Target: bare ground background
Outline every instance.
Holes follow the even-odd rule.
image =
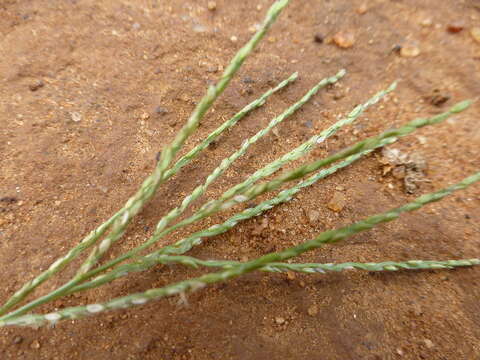
[[[208,11],[206,1],[0,0],[0,199],[0,227],[1,301],[5,300],[25,281],[41,271],[121,206],[153,168],[157,152],[172,139],[210,82],[215,80],[238,47],[250,37],[250,27],[261,21],[270,1],[216,1],[216,11]],[[176,304],[178,299],[166,299],[135,309],[104,314],[95,318],[60,323],[55,329],[0,329],[0,359],[480,359],[480,268],[466,268],[453,271],[407,272],[372,274],[361,272],[307,276],[253,274],[188,296],[188,306]],[[350,72],[339,85],[318,94],[310,103],[252,148],[208,193],[208,199],[314,134],[398,78],[399,89],[355,124],[312,152],[307,161],[323,156],[359,139],[418,117],[431,115],[462,99],[479,97],[480,44],[469,33],[480,21],[480,1],[391,0],[349,1],[296,1],[292,3],[207,117],[186,148],[190,147],[227,117],[294,71],[300,71],[300,79],[243,121],[165,187],[140,216],[119,246],[124,249],[140,243],[151,231],[159,217],[192,189],[218,162],[321,79],[344,67]],[[392,146],[425,161],[427,168],[414,194],[406,194],[401,176],[384,165],[378,152],[305,191],[294,200],[209,241],[192,253],[198,257],[246,259],[296,244],[327,228],[337,227],[409,201],[413,196],[446,186],[479,169],[479,101],[466,112],[441,125],[424,129]],[[480,189],[478,185],[399,220],[301,258],[321,262],[462,258],[479,257]],[[46,306],[43,310],[99,301],[197,275],[197,271],[172,266],[134,275],[129,279]],[[340,30],[355,35],[353,47],[343,50],[328,40]],[[395,49],[410,43],[421,51],[417,57],[402,57]],[[347,204],[337,213],[328,206],[334,193]],[[227,217],[224,213],[193,228],[199,229]],[[171,243],[187,232],[178,232],[164,241]],[[447,30],[453,24],[464,29],[456,34]],[[316,34],[325,38],[323,43],[313,41]],[[37,293],[53,288],[49,283]],[[442,105],[439,97],[450,98]]]

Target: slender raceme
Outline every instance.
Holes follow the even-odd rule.
[[[204,238],[218,235],[226,232],[234,227],[241,221],[247,220],[253,217],[257,216],[279,204],[290,201],[294,195],[298,193],[301,189],[312,185],[318,181],[353,163],[372,151],[371,150],[351,156],[344,161],[322,170],[313,175],[309,178],[300,182],[291,188],[281,191],[278,195],[271,199],[267,200],[252,208],[247,208],[240,212],[234,215],[223,223],[214,225],[204,230],[199,231],[171,245],[162,248],[140,259],[140,262],[154,266],[156,258],[168,255],[180,255],[185,253],[195,246],[201,244]],[[131,270],[130,264],[126,264],[115,267],[112,271],[99,276],[90,281],[72,288],[68,293],[87,290],[110,282],[120,277],[126,276]],[[390,140],[378,146],[381,147],[394,141]],[[145,270],[147,266],[141,268]]]
[[[337,81],[344,76],[345,71],[340,71],[337,75],[325,79],[321,81],[303,96],[298,102],[291,106],[280,115],[271,120],[268,126],[258,132],[253,136],[243,142],[239,149],[226,158],[222,160],[219,166],[208,176],[203,184],[196,187],[191,194],[184,198],[180,206],[173,209],[158,222],[153,237],[158,237],[171,221],[177,218],[196,200],[203,195],[211,183],[212,183],[226,171],[232,163],[245,154],[249,147],[261,138],[270,132],[270,130],[290,116],[301,107],[314,95],[322,88]]]
[[[95,244],[109,228],[111,233],[95,248],[76,274],[76,278],[91,269],[116,240],[123,235],[125,229],[132,219],[155,193],[159,185],[165,181],[193,158],[208,145],[208,141],[212,141],[217,135],[215,135],[196,150],[195,149],[177,162],[168,173],[168,167],[171,162],[186,140],[196,129],[204,115],[218,96],[222,93],[245,60],[253,51],[282,11],[288,5],[289,0],[278,0],[269,9],[262,25],[255,35],[239,50],[225,70],[219,82],[208,89],[207,93],[198,104],[185,125],[179,132],[171,144],[164,149],[154,171],[142,184],[136,194],[129,199],[122,209],[93,231],[65,255],[57,260],[44,272],[32,280],[23,285],[0,309],[0,315],[5,313],[31,293],[34,289],[60,271],[86,249]],[[227,125],[220,133],[228,127]]]
[[[209,284],[220,282],[260,269],[273,263],[282,262],[306,252],[320,247],[325,244],[339,242],[357,233],[369,230],[377,225],[395,220],[403,213],[417,210],[430,203],[438,201],[456,191],[464,189],[480,180],[480,171],[468,177],[456,184],[433,193],[420,196],[413,201],[402,206],[380,214],[375,215],[363,220],[339,229],[324,232],[315,238],[311,240],[277,253],[271,253],[245,263],[240,264],[219,272],[207,274],[196,278],[183,281],[160,288],[151,289],[147,291],[113,299],[103,303],[68,308],[44,315],[35,314],[18,316],[13,312],[7,316],[0,318],[0,325],[41,325],[47,322],[54,323],[63,319],[79,318],[110,310],[142,305],[150,301],[164,297],[200,289]]]
[[[394,83],[387,89],[376,94],[364,104],[359,105],[348,115],[317,135],[312,136],[310,139],[295,149],[257,171],[243,182],[235,186],[228,190],[215,202],[218,206],[212,210],[205,206],[188,218],[161,232],[154,234],[148,241],[111,261],[94,269],[85,275],[85,278],[94,276],[132,257],[156,243],[163,237],[180,227],[185,226],[213,214],[218,211],[222,210],[222,205],[224,201],[234,194],[247,188],[260,179],[270,175],[289,162],[293,161],[305,155],[317,144],[324,141],[342,127],[353,122],[370,106],[374,105],[383,97],[390,92],[394,90],[396,84]],[[329,80],[332,81],[336,78],[343,76],[345,72],[341,71],[335,76]],[[201,240],[195,238],[194,242]],[[384,144],[391,140],[387,140]]]
[[[118,219],[113,222],[109,235],[92,251],[90,255],[80,268],[76,276],[80,276],[92,268],[110,247],[115,242],[122,236],[127,226],[133,217],[140,211],[143,206],[155,193],[158,187],[163,181],[164,174],[167,170],[172,160],[190,135],[198,128],[200,121],[216,99],[221,95],[245,60],[253,51],[269,29],[285,6],[288,4],[289,0],[278,0],[271,6],[261,27],[254,35],[235,55],[225,70],[217,84],[208,88],[206,95],[202,98],[185,124],[175,137],[171,144],[165,147],[160,156],[160,158],[152,175],[146,179],[137,194],[128,200],[123,213]]]
[[[235,151],[230,157],[224,159],[221,163],[207,178],[204,184],[199,186],[189,195],[185,198],[180,206],[173,209],[165,216],[161,219],[157,225],[154,233],[148,241],[134,249],[120,256],[120,260],[113,260],[117,262],[130,258],[135,255],[140,251],[150,246],[168,233],[185,224],[185,221],[164,231],[167,225],[183,213],[191,203],[204,194],[209,185],[221,175],[232,163],[246,152],[250,145],[254,143],[269,132],[272,128],[294,113],[322,88],[328,85],[336,82],[345,75],[345,71],[341,70],[334,76],[322,80],[302,97],[298,102],[291,106],[280,115],[276,117],[263,129],[249,139],[243,142],[239,150]],[[33,306],[38,306],[43,303],[47,302],[59,297],[68,292],[83,281],[93,276],[100,271],[113,262],[107,264],[99,267],[89,272],[84,272],[80,270],[75,277],[65,284],[52,292],[25,305],[22,311],[26,311]]]
[[[322,80],[299,100],[270,121],[267,126],[242,143],[240,147],[226,158],[188,195],[174,208],[161,217],[152,235],[139,245],[102,264],[100,260],[123,235],[132,220],[153,197],[159,186],[168,180],[194,159],[225,131],[230,129],[249,113],[264,104],[268,97],[297,79],[298,73],[293,74],[252,102],[222,124],[183,156],[179,155],[188,138],[195,133],[203,118],[286,6],[290,0],[275,0],[259,29],[245,45],[236,53],[216,84],[209,87],[205,95],[197,104],[184,125],[169,144],[159,153],[154,171],[146,178],[136,192],[117,213],[90,233],[67,253],[58,259],[46,270],[15,292],[0,309],[0,327],[9,325],[36,326],[55,323],[61,320],[80,318],[111,310],[141,305],[167,296],[180,295],[200,289],[210,284],[226,281],[254,271],[271,272],[295,272],[311,274],[350,270],[379,271],[449,269],[460,267],[480,265],[480,259],[386,261],[375,263],[348,262],[344,263],[293,263],[293,259],[309,251],[344,240],[358,233],[369,230],[381,224],[395,220],[404,213],[414,211],[480,181],[480,172],[475,173],[456,184],[432,193],[423,195],[404,205],[340,228],[322,232],[312,239],[278,252],[272,252],[249,261],[199,259],[185,254],[192,248],[199,245],[207,238],[227,232],[240,222],[257,216],[279,204],[290,201],[299,191],[346,167],[375,150],[390,144],[422,127],[437,124],[469,107],[471,100],[458,103],[445,112],[428,118],[416,119],[402,126],[362,140],[334,154],[265,179],[290,163],[303,157],[318,144],[323,142],[343,127],[352,124],[367,109],[395,89],[396,83],[376,94],[365,103],[357,106],[345,117],[297,147],[261,168],[221,194],[217,199],[206,202],[184,219],[179,219],[193,203],[205,194],[209,186],[215,181],[256,142],[310,100],[321,88],[336,83],[347,71],[341,70],[334,76]],[[45,314],[29,313],[40,306],[74,293],[93,289],[135,272],[144,271],[160,264],[187,266],[204,270],[200,276],[145,291],[107,300],[105,302],[64,308]],[[272,197],[253,207],[243,208],[225,221],[193,233],[174,243],[141,254],[173,231],[260,196],[268,192],[274,192]],[[12,310],[39,286],[70,264],[89,247],[93,249],[70,280],[46,294]],[[282,190],[292,180],[293,184]],[[131,258],[131,263],[121,263]]]

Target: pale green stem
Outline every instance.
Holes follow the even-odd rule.
[[[130,258],[140,251],[155,243],[152,239],[156,241],[169,232],[171,232],[179,226],[164,230],[167,224],[182,214],[190,204],[203,194],[210,184],[228,168],[232,163],[246,152],[250,145],[257,141],[271,130],[275,126],[291,115],[307,102],[320,89],[339,80],[345,73],[344,69],[336,75],[322,80],[302,97],[298,102],[291,106],[280,115],[271,120],[268,126],[244,142],[240,148],[229,157],[224,159],[218,167],[207,177],[206,181],[203,185],[199,186],[189,195],[184,199],[180,207],[176,207],[160,220],[151,239],[142,245],[120,256],[121,260]],[[33,304],[40,304],[47,301],[50,301],[62,295],[66,291],[73,288],[96,273],[101,272],[105,265],[86,273],[79,273],[71,280],[53,292],[35,300],[21,308],[28,308]]]
[[[410,134],[417,129],[429,125],[436,124],[446,119],[453,114],[463,111],[470,105],[471,101],[463,101],[450,108],[447,112],[425,119],[417,119],[410,122],[400,128],[387,131],[380,135],[358,142],[352,146],[339,152],[334,155],[300,167],[286,173],[271,181],[262,184],[254,185],[248,190],[244,194],[236,196],[227,202],[218,204],[216,202],[210,203],[210,207],[203,207],[195,214],[191,218],[201,219],[218,211],[253,198],[268,191],[272,191],[276,189],[286,182],[294,180],[304,176],[322,167],[356,154],[376,148],[386,141]],[[48,294],[25,305],[16,311],[18,315],[26,312],[39,305],[52,300],[65,294],[82,280],[89,278],[105,268],[104,265],[84,275],[84,277],[73,280],[63,286]],[[181,222],[170,228],[174,228],[184,222]],[[105,265],[114,263],[117,260],[114,260]],[[117,259],[124,258],[124,254]],[[149,242],[139,246],[140,248]]]
[[[342,127],[351,123],[357,119],[368,107],[378,102],[384,96],[395,88],[396,84],[394,82],[387,90],[379,92],[364,104],[359,105],[345,118],[340,120],[319,134],[312,137],[306,142],[287,154],[269,164],[262,169],[256,172],[246,180],[240,184],[233,187],[222,195],[220,199],[214,202],[220,206],[211,212],[207,211],[208,207],[204,206],[196,213],[190,217],[159,233],[152,236],[148,241],[111,261],[92,270],[87,274],[89,278],[125,260],[134,256],[157,242],[164,236],[181,227],[192,223],[213,214],[215,212],[222,210],[221,206],[223,199],[227,199],[230,195],[248,187],[255,182],[262,178],[271,174],[287,163],[297,159],[309,152],[315,144],[322,142],[332,135]],[[344,75],[343,70],[337,74],[337,77]]]
[[[126,207],[121,217],[114,221],[109,235],[92,251],[90,255],[80,268],[76,275],[77,278],[90,270],[110,247],[114,243],[122,236],[127,226],[133,217],[141,210],[143,206],[155,193],[158,187],[163,181],[164,174],[167,170],[172,160],[190,135],[194,133],[205,113],[209,110],[213,103],[223,92],[245,60],[253,51],[269,29],[285,6],[288,4],[289,0],[278,0],[271,6],[261,27],[253,37],[239,50],[226,68],[219,81],[215,86],[210,86],[205,96],[201,99],[185,124],[177,134],[172,142],[164,148],[153,174],[145,180],[140,190],[127,202]]]
[[[220,135],[226,130],[232,128],[236,123],[253,110],[263,105],[268,97],[296,80],[298,76],[297,71],[288,78],[289,79],[284,80],[274,88],[269,90],[260,97],[249,104],[211,133],[198,145],[178,160],[170,169],[165,172],[165,177],[168,178],[176,174],[179,170],[193,159]]]
[[[356,269],[368,271],[395,271],[403,269],[411,270],[428,269],[441,269],[468,266],[480,265],[480,259],[462,259],[460,260],[447,260],[443,261],[429,260],[411,260],[400,262],[389,261],[376,263],[372,262],[364,263],[353,262],[339,263],[281,263],[273,262],[257,270],[268,272],[285,272],[289,271],[305,273],[314,273],[337,272],[348,270]],[[174,264],[178,264],[195,268],[204,267],[210,267],[228,269],[244,264],[242,262],[227,260],[204,260],[189,256],[178,256],[162,255],[155,258],[143,259],[129,265],[131,266],[129,272],[135,272],[147,270],[153,266],[159,264],[167,265]]]
[[[24,298],[34,289],[63,268],[74,259],[85,249],[92,245],[101,237],[111,224],[122,212],[122,209],[82,240],[81,243],[72,249],[62,258],[53,263],[50,267],[35,278],[26,284],[12,296],[4,306],[0,308],[0,314],[2,314]],[[186,165],[192,160],[213,141],[226,130],[232,128],[236,123],[253,110],[263,105],[268,97],[280,90],[297,79],[299,73],[294,73],[287,79],[278,84],[275,88],[269,90],[260,97],[249,104],[220,126],[211,133],[199,144],[193,149],[179,159],[174,166],[165,172],[163,180],[167,180],[178,172],[182,167]]]
[[[363,156],[371,152],[371,150],[351,156],[344,161],[322,170],[318,172],[309,178],[300,182],[293,187],[283,190],[275,197],[265,201],[254,207],[245,209],[239,213],[234,215],[223,223],[214,225],[206,229],[197,232],[179,241],[172,245],[166,246],[140,259],[139,261],[152,264],[151,260],[169,254],[184,254],[195,246],[201,244],[204,238],[218,235],[226,232],[238,224],[238,222],[246,220],[259,215],[279,204],[290,201],[294,195],[304,188],[312,185],[318,181],[349,165]],[[91,289],[112,281],[120,277],[126,276],[130,271],[130,264],[124,264],[116,267],[108,273],[100,275],[88,282],[83,283],[69,290],[68,294],[80,291]],[[393,140],[389,140],[379,146],[380,147],[393,142]]]
[[[73,248],[65,255],[54,262],[48,269],[32,280],[23,285],[0,309],[0,315],[6,312],[26,297],[37,287],[69,264],[82,252],[87,248],[95,244],[102,235],[113,225],[110,235],[105,239],[98,248],[94,250],[77,275],[88,271],[110,246],[112,242],[120,237],[133,216],[137,214],[143,206],[154,194],[159,184],[178,172],[180,168],[191,160],[225,129],[233,125],[229,125],[216,134],[212,136],[182,158],[170,170],[166,169],[185,141],[195,130],[204,114],[211,106],[213,102],[223,91],[246,58],[253,50],[271,26],[284,7],[288,4],[288,0],[279,0],[274,3],[269,10],[261,28],[252,38],[235,56],[230,64],[226,69],[217,85],[209,88],[207,94],[199,103],[190,117],[187,123],[181,130],[169,147],[165,148],[153,174],[145,180],[137,193],[129,199],[123,208],[83,239],[80,244]]]
[[[370,229],[380,224],[395,220],[403,213],[417,210],[428,204],[442,199],[453,192],[464,189],[474,183],[480,181],[480,171],[456,184],[436,192],[420,196],[413,201],[402,206],[341,228],[324,232],[312,240],[306,242],[277,253],[271,253],[223,271],[204,275],[197,278],[186,280],[160,288],[151,289],[147,291],[113,299],[103,303],[93,304],[68,308],[44,315],[34,314],[18,316],[13,312],[0,319],[0,326],[11,325],[21,325],[38,326],[47,322],[52,323],[65,319],[74,319],[100,313],[109,310],[127,308],[144,304],[150,301],[165,297],[200,289],[209,284],[225,281],[267,266],[273,263],[282,262],[322,246],[327,243],[336,243],[353,235]]]
[[[152,236],[155,237],[162,233],[170,222],[177,218],[196,200],[203,195],[209,186],[220,176],[227,170],[232,163],[245,154],[249,147],[271,131],[277,125],[290,116],[307,102],[320,89],[339,80],[343,76],[345,72],[341,71],[336,76],[324,79],[306,93],[304,97],[285,111],[280,115],[272,119],[268,125],[253,136],[243,142],[239,149],[233,153],[228,157],[223,159],[218,167],[214,169],[203,184],[196,187],[191,194],[184,198],[180,206],[173,209],[159,221]]]

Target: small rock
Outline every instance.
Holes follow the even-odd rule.
[[[141,26],[140,24],[136,22],[137,23],[132,24],[132,28],[135,30],[139,30]]]
[[[400,51],[400,55],[403,57],[417,57],[420,53],[420,49],[416,43],[414,42],[407,42],[401,47]]]
[[[82,117],[80,113],[76,112],[71,112],[70,115],[72,121],[76,122],[80,122],[82,119]]]
[[[194,24],[192,28],[194,32],[198,33],[202,33],[207,31],[207,27],[204,26],[200,24]]]
[[[314,40],[315,42],[320,44],[324,42],[324,36],[322,34],[318,33],[316,35],[315,33]]]
[[[230,39],[231,42],[236,43],[238,40],[239,39],[235,36],[231,36]]]
[[[480,42],[480,27],[473,27],[470,31],[471,34],[474,40],[476,40],[479,44]]]
[[[312,317],[317,315],[318,313],[318,307],[315,303],[314,305],[310,306],[307,311],[308,313],[308,315],[312,316]]]
[[[356,10],[357,13],[361,15],[365,14],[368,10],[368,8],[366,4],[364,3],[360,5]]]
[[[424,339],[424,342],[425,344],[428,349],[432,349],[434,347],[434,343],[432,341],[428,339]]]
[[[17,202],[19,200],[15,197],[10,196],[7,196],[0,198],[0,202],[4,202],[8,204],[13,204]]]
[[[433,20],[430,18],[425,18],[421,20],[420,25],[424,27],[429,27],[433,24]]]
[[[310,224],[314,225],[315,224],[316,224],[320,217],[320,213],[318,211],[314,210],[309,210],[307,214]]]
[[[215,11],[217,7],[217,5],[215,1],[209,1],[207,5],[208,10],[213,11]]]
[[[450,98],[451,97],[447,94],[440,93],[442,92],[436,88],[431,95],[426,97],[426,100],[432,104],[433,105],[439,107],[447,102]]]
[[[309,121],[306,121],[304,125],[309,129],[311,129],[313,126],[313,122],[311,120],[307,120]]]
[[[21,344],[24,340],[25,339],[21,336],[18,336],[18,335],[14,337],[13,340],[13,344]]]
[[[263,218],[260,224],[258,224],[252,232],[252,235],[261,235],[264,230],[268,227],[268,220],[267,218]]]
[[[214,66],[211,66],[207,67],[206,72],[209,73],[214,73],[218,72],[218,67],[213,65]]]
[[[168,113],[168,110],[160,106],[157,106],[154,111],[157,115],[164,115]]]
[[[408,155],[400,151],[399,149],[387,147],[382,148],[382,158],[381,160],[383,164],[399,165],[404,164],[408,161]]]
[[[29,85],[29,87],[30,91],[34,92],[43,87],[44,87],[45,84],[44,83],[42,80],[38,80]]]
[[[459,21],[447,25],[447,31],[450,33],[457,33],[461,32],[464,28],[464,23],[460,21]]]
[[[280,325],[284,324],[286,320],[282,317],[276,317],[275,320],[276,324]]]
[[[286,272],[288,280],[295,280],[296,278],[296,276],[294,272],[292,271],[287,271],[287,274]]]
[[[393,167],[392,173],[393,177],[397,178],[395,179],[400,179],[400,180],[405,178],[406,174],[406,169],[404,165],[401,165],[394,168]]]
[[[329,209],[335,212],[339,212],[342,211],[346,204],[346,199],[344,194],[340,192],[336,191],[327,205]]]
[[[250,77],[247,76],[242,79],[243,83],[248,84],[253,84],[255,81]]]
[[[333,40],[335,44],[341,48],[350,48],[354,45],[355,41],[355,37],[353,33],[354,32],[346,31],[341,31],[339,32],[333,36]]]
[[[400,348],[398,348],[397,347],[396,352],[399,356],[403,356],[404,355],[404,351]]]
[[[30,347],[33,349],[39,349],[41,345],[40,344],[38,340],[35,340],[31,343]]]
[[[427,144],[427,138],[424,136],[419,135],[418,137],[417,135],[417,138],[420,144],[423,145]]]

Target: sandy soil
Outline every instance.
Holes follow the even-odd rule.
[[[249,28],[261,21],[270,1],[217,1],[216,11],[207,10],[207,1],[40,0],[0,0],[0,198],[10,198],[0,203],[1,302],[121,207],[155,165],[155,155],[178,131],[209,83],[218,78],[220,70],[251,34]],[[60,323],[56,328],[0,330],[0,359],[474,359],[480,359],[480,268],[466,268],[453,271],[405,272],[373,274],[358,271],[313,276],[254,274],[189,295],[187,305],[179,305],[176,297],[134,309],[103,314],[95,318]],[[187,150],[231,114],[296,70],[301,78],[239,124],[162,189],[134,223],[112,256],[146,239],[159,217],[205,177],[218,162],[321,79],[344,67],[350,72],[338,86],[320,92],[310,103],[258,143],[215,184],[205,198],[211,198],[328,125],[398,78],[399,89],[355,124],[313,151],[306,161],[321,157],[365,137],[418,117],[432,115],[462,99],[479,97],[480,44],[470,34],[471,27],[480,24],[480,1],[353,0],[297,1],[292,3],[187,144]],[[398,174],[385,167],[378,152],[299,194],[296,199],[209,241],[191,254],[204,258],[248,259],[307,240],[322,230],[337,227],[406,202],[421,194],[458,181],[480,168],[480,104],[438,126],[423,129],[392,147],[425,161],[427,167],[413,194],[408,194]],[[322,262],[439,259],[480,257],[480,186],[476,186],[399,220],[305,256],[301,260]],[[58,301],[41,309],[45,310],[100,301],[197,275],[201,272],[174,266],[160,267],[93,291]],[[329,41],[339,30],[355,36],[354,46],[343,50]],[[191,231],[225,219],[226,213],[169,236],[163,243],[170,243]],[[339,213],[331,210],[327,204],[336,192],[347,201]],[[68,278],[73,269],[37,291],[42,294]],[[397,50],[412,47],[421,51],[417,57],[403,57]],[[451,33],[452,25],[464,30]]]

